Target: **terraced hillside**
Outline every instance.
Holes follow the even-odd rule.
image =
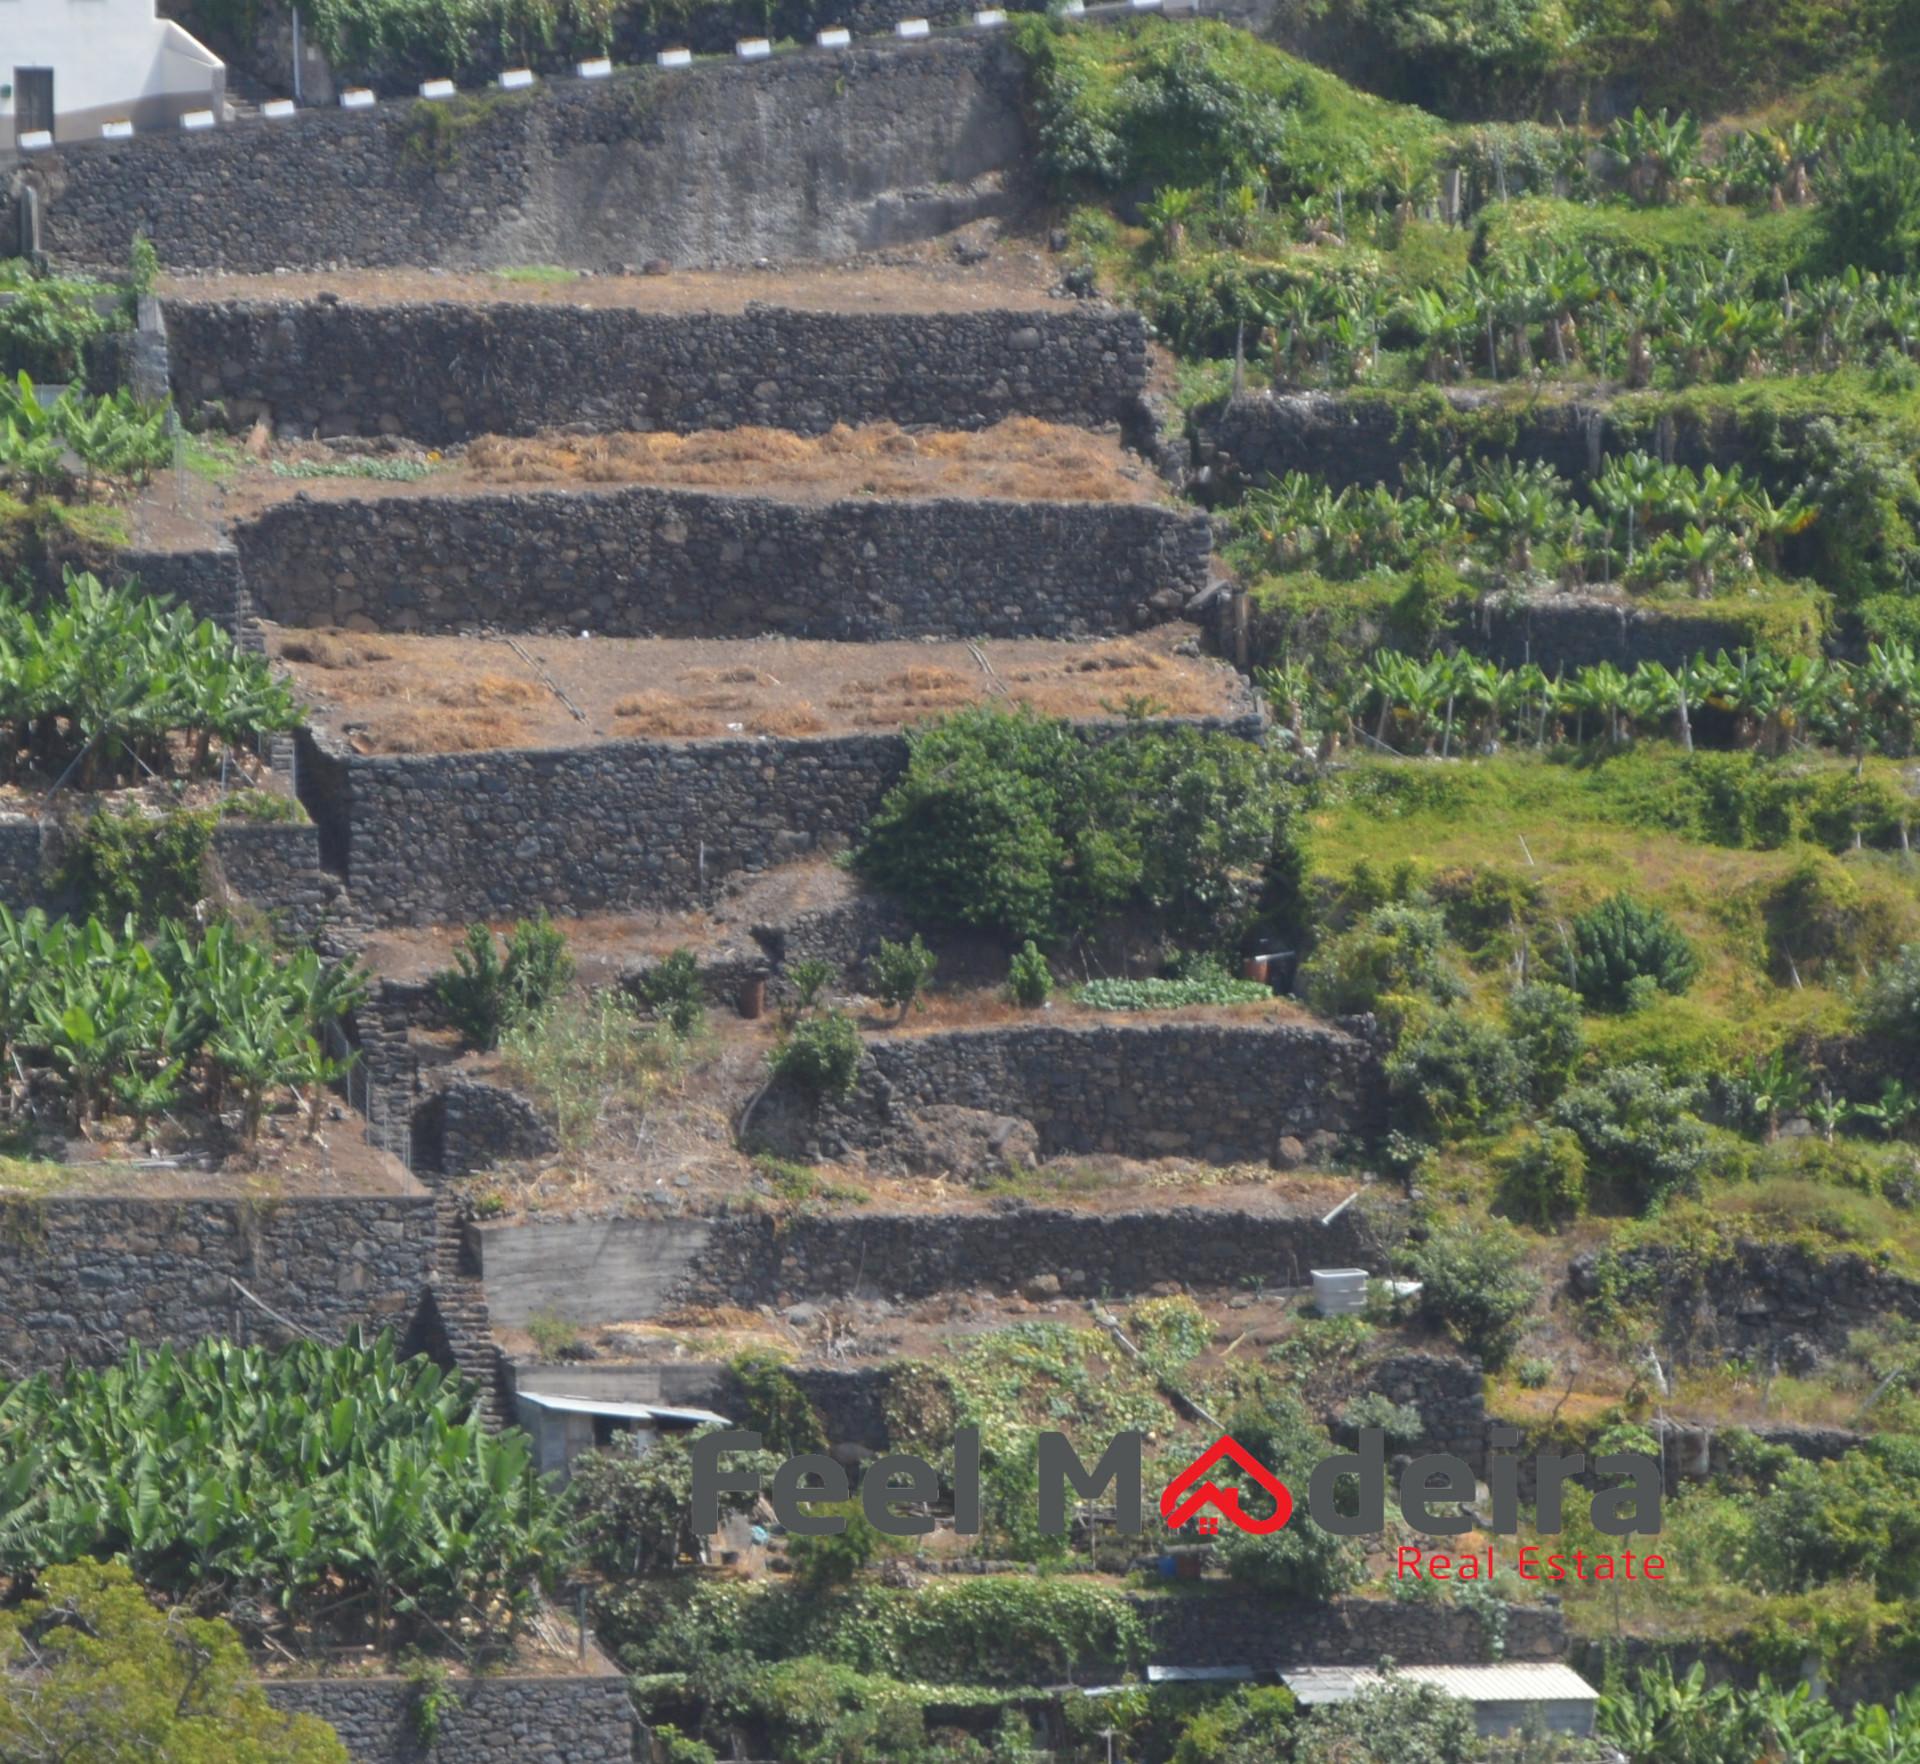
[[[24,153],[11,173],[28,259],[1,286],[0,548],[20,587],[0,632],[0,1039],[11,1064],[0,1209],[0,1552],[19,1598],[112,1557],[154,1598],[233,1625],[272,1705],[329,1722],[355,1764],[434,1756],[918,1761],[1587,1758],[1905,1755],[1914,1664],[1919,890],[1913,865],[1920,154],[1902,125],[1900,24],[1842,5],[1818,54],[1792,52],[1788,19],[1637,24],[1590,3],[1412,28],[1390,4],[1354,17],[991,19],[935,37],[570,75],[584,8],[555,15],[530,88],[407,100],[434,36],[316,30],[370,105]],[[1048,1432],[1089,1463],[1137,1435],[1148,1502],[1224,1433],[1294,1491],[1284,1528],[1127,1527],[1125,1487],[1090,1486],[1047,1528]],[[755,1473],[810,1452],[831,1535],[750,1492],[692,1520],[698,1441],[717,1418],[762,1435]],[[1380,1514],[1366,1472],[1310,1499],[1323,1457],[1379,1452]],[[255,1404],[252,1446],[164,1418]],[[272,19],[215,6],[238,54]]]

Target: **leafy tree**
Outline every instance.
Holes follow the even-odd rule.
[[[1235,936],[1250,916],[1284,846],[1285,783],[1278,757],[1252,743],[1219,733],[1132,725],[1106,741],[1090,741],[1063,721],[981,706],[911,733],[908,769],[871,821],[857,860],[863,871],[935,923],[978,926],[1040,941],[1085,930],[1122,911],[1145,911],[1181,940],[1217,946]]]
[[[270,1705],[236,1634],[228,1624],[155,1608],[122,1564],[85,1562],[47,1569],[39,1578],[39,1596],[0,1613],[0,1754],[12,1764],[344,1764],[349,1754],[332,1728],[312,1715],[284,1715]]]
[[[694,1463],[688,1446],[700,1433],[664,1439],[642,1456],[615,1450],[584,1452],[571,1463],[567,1497],[575,1539],[596,1566],[611,1577],[629,1578],[671,1571],[682,1559],[694,1557],[698,1542],[690,1526]],[[764,1481],[771,1478],[780,1460],[773,1451],[726,1453],[727,1468],[758,1473]],[[742,1513],[752,1510],[756,1496],[723,1492],[721,1510]]]
[[[1351,1588],[1363,1575],[1364,1563],[1355,1541],[1306,1523],[1290,1523],[1278,1531],[1262,1536],[1237,1531],[1219,1544],[1228,1572],[1236,1579],[1276,1595],[1323,1601]],[[1293,1490],[1304,1490],[1314,1465],[1331,1449],[1327,1436],[1294,1398],[1281,1393],[1264,1402],[1244,1404],[1228,1418],[1227,1432]],[[1268,1510],[1267,1497],[1247,1479],[1243,1496],[1247,1511],[1256,1517]],[[1222,1464],[1210,1472],[1221,1485],[1243,1481],[1230,1465]]]
[[[1525,1247],[1512,1227],[1490,1221],[1479,1224],[1437,1225],[1408,1253],[1412,1271],[1423,1284],[1421,1302],[1427,1313],[1491,1369],[1498,1369],[1510,1356],[1541,1286],[1525,1266]]]
[[[1860,1002],[1862,1023],[1870,1032],[1905,1041],[1920,1039],[1920,944],[1903,944],[1895,955],[1878,964]]]
[[[1910,1438],[1884,1438],[1827,1463],[1796,1460],[1782,1469],[1772,1487],[1754,1503],[1746,1551],[1749,1576],[1768,1591],[1787,1592],[1854,1577],[1870,1579],[1882,1599],[1912,1598],[1920,1589],[1920,1453]]]
[[[897,1009],[901,1022],[921,998],[937,966],[937,959],[916,932],[906,944],[882,938],[867,964],[876,994],[883,1002]]]
[[[1570,1088],[1554,1107],[1553,1121],[1577,1136],[1588,1160],[1589,1180],[1601,1182],[1636,1210],[1669,1190],[1692,1186],[1710,1156],[1706,1127],[1691,1110],[1696,1094],[1692,1087],[1670,1084],[1658,1068],[1641,1061],[1606,1069],[1590,1081]]]
[[[1384,1683],[1367,1686],[1348,1702],[1315,1706],[1304,1716],[1293,1754],[1296,1764],[1471,1764],[1483,1751],[1470,1705],[1432,1686],[1390,1676]]]
[[[149,930],[163,920],[185,918],[206,892],[205,862],[211,844],[215,817],[211,812],[176,811],[154,818],[132,807],[96,810],[71,836],[61,871],[61,884],[79,917],[96,917],[117,923],[129,918]]]
[[[1615,894],[1572,921],[1573,971],[1578,992],[1592,1006],[1603,1009],[1628,1009],[1643,1001],[1649,986],[1675,995],[1685,992],[1699,972],[1699,959],[1691,944],[1660,908],[1646,906],[1627,894]]]

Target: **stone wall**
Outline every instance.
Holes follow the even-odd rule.
[[[306,731],[299,742],[301,798],[318,825],[324,859],[347,876],[356,910],[374,924],[438,924],[547,910],[562,914],[690,905],[709,899],[728,877],[842,847],[863,827],[906,765],[906,739],[899,734],[674,742],[614,741],[583,748],[360,757],[320,732]],[[1262,727],[1258,711],[1237,709],[1231,718],[1180,720],[1250,738]],[[1080,724],[1085,739],[1123,739],[1132,724]]]
[[[1363,1227],[1347,1215],[1325,1227],[1316,1218],[1197,1207],[1093,1215],[1054,1207],[937,1216],[872,1214],[800,1215],[778,1224],[760,1217],[716,1220],[678,1290],[691,1303],[783,1304],[855,1293],[910,1300],[953,1289],[1012,1291],[1039,1275],[1054,1274],[1066,1296],[1132,1295],[1169,1280],[1197,1290],[1227,1290],[1256,1277],[1271,1286],[1305,1283],[1311,1267],[1346,1266],[1368,1254]]]
[[[486,1279],[495,1324],[512,1328],[544,1308],[584,1327],[644,1319],[683,1304],[780,1305],[852,1294],[911,1300],[958,1288],[1013,1291],[1040,1274],[1055,1274],[1066,1296],[1130,1296],[1169,1280],[1197,1290],[1230,1290],[1253,1278],[1272,1286],[1305,1283],[1310,1269],[1378,1259],[1352,1210],[1328,1226],[1313,1217],[1189,1206],[1102,1214],[1029,1207],[938,1215],[858,1212],[838,1215],[613,1218],[528,1224],[478,1223],[467,1226],[470,1253]]]
[[[1544,461],[1560,476],[1579,482],[1598,469],[1604,457],[1641,448],[1690,467],[1741,465],[1771,482],[1779,468],[1762,435],[1744,429],[1737,413],[1703,412],[1678,405],[1659,393],[1629,394],[1603,403],[1454,390],[1437,406],[1426,395],[1310,392],[1257,393],[1203,407],[1190,420],[1195,489],[1213,503],[1236,500],[1245,489],[1292,471],[1311,472],[1337,486],[1399,485],[1402,461],[1426,457],[1442,460],[1481,437],[1517,459]]]
[[[1138,314],[1070,300],[1050,309],[906,314],[809,312],[751,303],[743,313],[666,313],[548,304],[217,303],[175,298],[166,302],[174,392],[183,411],[217,403],[227,425],[241,429],[264,415],[282,435],[401,434],[432,446],[565,424],[604,430],[690,430],[758,425],[816,434],[838,423],[890,422],[971,430],[1020,414],[1083,426],[1135,422],[1147,375],[1147,329]]]
[[[1799,1372],[1811,1371],[1824,1356],[1843,1353],[1852,1331],[1875,1328],[1894,1316],[1920,1320],[1920,1283],[1859,1254],[1823,1255],[1801,1244],[1741,1242],[1714,1260],[1656,1246],[1633,1250],[1619,1258],[1627,1292],[1659,1303],[1665,1346],[1687,1362],[1702,1363],[1737,1356]],[[1599,1289],[1596,1256],[1586,1255],[1569,1266],[1569,1288],[1575,1298],[1591,1298]]]
[[[341,881],[321,864],[318,829],[310,823],[260,823],[235,820],[221,823],[215,830],[212,855],[229,890],[267,915],[281,934],[293,942],[310,943],[328,925],[344,919],[351,910]]]
[[[128,550],[115,553],[111,573],[115,580],[136,579],[147,592],[175,599],[228,632],[235,632],[250,613],[237,550],[228,545],[185,550]]]
[[[1295,1165],[1351,1135],[1372,1131],[1380,1087],[1374,1053],[1362,1037],[1317,1022],[1270,1025],[1173,1022],[1079,1026],[1023,1025],[869,1038],[855,1089],[846,1101],[811,1110],[796,1098],[771,1094],[753,1126],[790,1154],[837,1157],[859,1150],[884,1150],[921,1109],[961,1108],[1032,1123],[1041,1155],[1104,1153],[1144,1156],[1184,1155],[1219,1164],[1248,1161]]]
[[[90,1194],[17,1199],[0,1207],[0,1356],[23,1370],[54,1368],[69,1356],[96,1364],[117,1358],[130,1342],[191,1341],[212,1334],[278,1340],[277,1326],[233,1292],[232,1280],[322,1338],[339,1339],[354,1325],[404,1327],[433,1264],[434,1216],[431,1195],[415,1193],[345,1197],[152,1199]]]
[[[564,914],[694,903],[731,872],[764,869],[806,851],[841,844],[864,823],[905,764],[905,743],[895,735],[806,740],[730,740],[679,744],[627,741],[580,749],[370,757],[329,754],[313,736],[303,737],[301,770],[306,803],[342,855],[356,906],[378,924],[432,924],[511,917],[542,908]]]
[[[35,156],[21,174],[43,192],[43,247],[63,263],[120,268],[134,232],[145,232],[168,267],[270,271],[278,267],[420,264],[460,267],[552,262],[591,268],[663,258],[681,266],[845,257],[936,235],[982,216],[1010,212],[1024,200],[1017,171],[1028,147],[1019,56],[1009,43],[979,38],[778,57],[768,62],[622,73],[609,80],[544,82],[531,92],[383,105],[371,111],[308,110],[289,120],[66,146]]]
[[[1474,652],[1512,669],[1531,662],[1549,672],[1571,671],[1605,661],[1627,669],[1648,661],[1677,669],[1701,655],[1753,646],[1752,626],[1741,618],[1716,615],[1712,608],[1634,602],[1620,597],[1591,594],[1557,594],[1540,598],[1496,597],[1481,604],[1475,635],[1468,639]],[[1804,636],[1810,648],[1818,643],[1817,621],[1810,617]]]
[[[1185,1666],[1249,1665],[1259,1668],[1313,1664],[1377,1665],[1383,1655],[1405,1664],[1470,1664],[1490,1661],[1488,1630],[1475,1613],[1457,1606],[1347,1597],[1320,1604],[1281,1602],[1227,1587],[1179,1596],[1132,1595],[1148,1627],[1151,1660]],[[1547,1661],[1564,1658],[1569,1638],[1557,1605],[1507,1605],[1504,1660]]]
[[[1203,515],[1140,504],[1043,503],[961,499],[802,501],[647,486],[607,490],[320,500],[302,496],[276,504],[237,528],[236,538],[258,612],[287,625],[355,624],[390,631],[448,632],[477,626],[629,636],[746,638],[768,633],[856,642],[911,637],[1068,636],[1119,631],[1179,609],[1207,584],[1210,532]]]
[[[448,1681],[454,1700],[443,1714],[435,1743],[422,1745],[414,1717],[419,1692],[411,1681],[393,1676],[264,1680],[268,1700],[285,1712],[311,1714],[334,1725],[354,1764],[427,1764],[428,1759],[459,1758],[469,1764],[631,1764],[634,1720],[624,1678],[603,1669],[579,1676],[489,1676]]]
[[[424,1105],[414,1113],[412,1123],[412,1168],[447,1176],[466,1175],[504,1161],[552,1156],[559,1145],[551,1128],[531,1102],[509,1088],[471,1079],[455,1079],[435,1090]]]
[[[1413,1352],[1388,1356],[1363,1374],[1364,1388],[1418,1409],[1424,1429],[1419,1451],[1454,1455],[1472,1466],[1477,1476],[1484,1477],[1489,1457],[1483,1374],[1479,1365],[1453,1355]]]

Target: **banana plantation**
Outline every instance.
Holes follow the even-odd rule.
[[[411,1640],[471,1656],[512,1636],[543,1573],[562,1553],[558,1500],[534,1468],[524,1433],[490,1431],[473,1413],[473,1387],[423,1358],[399,1359],[390,1333],[368,1340],[357,1335],[337,1348],[305,1342],[277,1352],[213,1341],[182,1351],[129,1349],[119,1365],[0,1385],[0,1571],[22,1584],[47,1567],[92,1557],[123,1560],[147,1587],[205,1613],[227,1615],[267,1646],[292,1653],[366,1639],[381,1648]]]
[[[1648,661],[1629,671],[1609,662],[1550,676],[1535,664],[1509,670],[1466,652],[1422,658],[1387,649],[1375,653],[1342,683],[1332,684],[1298,662],[1263,671],[1259,678],[1278,719],[1302,747],[1330,733],[1388,751],[1456,757],[1514,747],[1583,746],[1591,741],[1615,748],[1640,737],[1671,738],[1692,750],[1697,743],[1781,755],[1795,748],[1827,747],[1861,760],[1870,752],[1902,759],[1914,754],[1920,734],[1920,657],[1909,644],[1872,644],[1863,662],[1725,650],[1675,669]]]
[[[90,500],[101,480],[117,478],[143,482],[173,456],[166,405],[142,405],[125,388],[96,398],[71,389],[51,404],[43,403],[31,378],[23,370],[13,384],[0,379],[0,480],[26,497],[65,492],[77,486]]]
[[[36,907],[16,917],[0,905],[0,1056],[20,1079],[3,1106],[16,1117],[40,1099],[57,1098],[77,1130],[112,1106],[134,1117],[137,1127],[194,1094],[211,1117],[237,1104],[242,1144],[254,1144],[275,1091],[291,1092],[315,1130],[325,1088],[345,1074],[345,1064],[326,1053],[321,1034],[365,997],[365,979],[355,967],[325,961],[310,948],[282,959],[221,921],[203,931],[170,923],[150,945],[134,935],[130,924],[117,935],[97,920],[50,919]]]
[[[1492,587],[1607,585],[1708,597],[1738,582],[1778,574],[1783,544],[1812,526],[1820,513],[1803,484],[1779,500],[1736,466],[1696,471],[1637,452],[1608,457],[1580,493],[1543,463],[1520,464],[1503,457],[1464,469],[1457,457],[1442,467],[1406,464],[1403,488],[1334,489],[1317,476],[1296,471],[1247,496],[1236,516],[1247,561],[1277,571],[1313,569],[1334,580],[1436,560]]]
[[[1697,1665],[1681,1676],[1663,1661],[1641,1673],[1633,1690],[1601,1698],[1598,1730],[1636,1764],[1724,1764],[1731,1759],[1768,1759],[1783,1764],[1920,1764],[1920,1693],[1907,1692],[1889,1707],[1869,1704],[1845,1712],[1801,1683],[1785,1690],[1764,1679],[1751,1691],[1724,1682],[1709,1686],[1704,1668]]]
[[[263,658],[242,651],[228,634],[180,606],[141,592],[137,583],[107,589],[92,574],[67,574],[63,595],[36,607],[18,599],[0,599],[0,779],[13,780],[24,768],[50,782],[68,777],[84,789],[149,776],[204,775],[216,739],[228,748],[252,744],[271,732],[291,729],[300,721],[294,695]]]

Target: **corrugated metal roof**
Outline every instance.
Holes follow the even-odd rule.
[[[683,1423],[729,1425],[727,1418],[709,1411],[602,1399],[567,1396],[522,1391],[517,1393],[517,1400],[551,1411],[589,1414],[609,1418],[643,1420],[664,1420]]]
[[[1235,1665],[1204,1667],[1188,1667],[1173,1665],[1150,1665],[1145,1669],[1148,1683],[1214,1682],[1237,1682],[1253,1680],[1255,1673],[1250,1665]]]
[[[1506,1663],[1487,1665],[1449,1666],[1407,1666],[1396,1668],[1396,1675],[1413,1682],[1425,1683],[1473,1704],[1597,1700],[1597,1692],[1573,1669],[1561,1663]],[[1281,1677],[1303,1705],[1348,1701],[1362,1688],[1382,1682],[1383,1675],[1374,1669],[1348,1666],[1309,1666],[1284,1671]]]

